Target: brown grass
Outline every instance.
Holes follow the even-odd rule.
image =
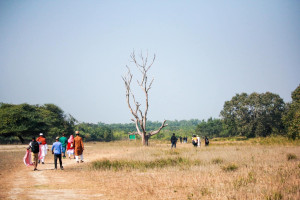
[[[64,196],[79,189],[83,195],[88,195],[88,199],[300,199],[300,164],[297,159],[300,155],[300,147],[296,145],[264,145],[257,143],[243,142],[240,146],[241,141],[231,145],[224,144],[212,145],[208,147],[195,148],[190,144],[178,144],[176,149],[171,150],[169,144],[151,142],[151,147],[141,147],[139,143],[133,142],[91,143],[86,144],[86,150],[84,154],[86,160],[85,164],[67,164],[64,171],[42,171],[48,181],[38,184],[27,185],[28,189],[59,191],[64,192]],[[13,176],[8,169],[7,161],[19,164],[15,158],[0,152],[2,170]],[[111,168],[94,168],[94,163],[103,161],[123,166],[115,170]],[[21,169],[31,174],[26,167]],[[288,155],[294,155],[292,159],[288,159]],[[8,175],[0,175],[7,180]],[[19,156],[15,151],[12,155]],[[53,158],[49,155],[49,161]],[[77,184],[65,184],[71,182]],[[24,196],[29,199],[30,195]],[[8,198],[7,194],[3,198]]]

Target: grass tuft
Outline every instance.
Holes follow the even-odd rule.
[[[282,196],[281,192],[274,192],[274,193],[266,197],[266,200],[282,200],[283,198],[283,194]]]
[[[239,189],[241,187],[246,186],[250,183],[255,183],[256,181],[255,174],[253,172],[249,172],[247,177],[240,177],[236,180],[233,183],[235,189]]]
[[[297,156],[294,154],[290,153],[288,154],[287,155],[287,160],[293,160],[297,159]]]
[[[223,159],[219,158],[214,158],[214,160],[213,158],[211,162],[214,164],[220,164],[224,162]]]
[[[238,167],[235,163],[231,163],[227,165],[225,165],[221,168],[226,172],[235,171],[239,168]]]
[[[143,170],[147,169],[162,168],[176,166],[180,166],[178,167],[184,166],[199,165],[202,163],[201,162],[197,160],[193,161],[189,160],[190,159],[179,157],[175,157],[177,158],[166,158],[158,159],[151,161],[145,161],[125,160],[116,160],[112,161],[108,160],[104,160],[96,161],[92,162],[91,166],[93,169],[100,170],[112,170],[116,171],[128,169],[138,169]]]

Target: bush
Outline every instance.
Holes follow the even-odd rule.
[[[212,160],[212,163],[215,164],[219,164],[223,163],[223,159],[219,158],[216,158]]]
[[[290,153],[288,154],[287,155],[287,160],[293,160],[297,159],[297,156],[294,154]]]
[[[177,158],[164,158],[151,161],[146,161],[126,160],[117,160],[113,161],[107,160],[94,161],[91,165],[92,169],[101,170],[112,170],[117,171],[127,169],[140,169],[142,170],[147,169],[162,168],[176,166],[184,166],[199,165],[202,163],[197,160],[193,161],[191,161],[188,159],[180,157],[175,157]]]
[[[231,163],[227,165],[224,165],[222,168],[222,169],[227,172],[231,171],[235,171],[239,168],[238,167],[235,163]]]

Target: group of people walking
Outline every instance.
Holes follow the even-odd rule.
[[[193,135],[192,139],[192,143],[194,147],[200,147],[201,145],[201,138],[197,135],[198,136],[194,135]],[[175,134],[174,132],[171,138],[171,148],[176,148],[177,141],[178,139],[175,135]],[[207,136],[206,135],[204,139],[205,141],[205,146],[208,146],[209,144],[209,140]],[[187,137],[184,137],[184,143],[187,143]],[[179,139],[180,137],[180,141],[182,144],[182,138],[180,135]]]
[[[60,168],[63,171],[62,158],[66,158],[66,151],[69,159],[76,159],[76,163],[82,162],[80,163],[84,162],[83,159],[84,144],[83,143],[82,137],[79,136],[79,131],[75,131],[76,137],[74,138],[75,137],[71,134],[68,140],[63,132],[62,137],[56,137],[56,140],[52,145],[51,151],[54,156],[54,168],[56,171],[57,167],[57,160],[59,160]],[[34,136],[27,149],[28,150],[24,158],[24,160],[25,164],[30,161],[32,162],[27,165],[33,165],[34,167],[34,171],[38,170],[37,169],[38,163],[42,162],[43,165],[45,162],[45,156],[47,155],[47,151],[49,151],[49,150],[46,139],[43,134],[44,133],[40,133],[40,135],[36,140]],[[31,160],[27,158],[29,157],[27,156],[31,156]],[[28,153],[28,151],[31,151],[31,154]],[[79,158],[80,156],[80,160],[79,162]]]

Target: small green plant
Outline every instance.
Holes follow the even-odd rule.
[[[219,158],[214,158],[211,162],[214,164],[219,164],[223,163],[223,159]]]
[[[293,160],[297,159],[297,156],[294,154],[291,153],[287,154],[287,159],[289,160]]]
[[[227,165],[225,165],[221,168],[226,172],[235,171],[239,168],[238,167],[235,163],[231,163]]]
[[[274,192],[274,193],[266,197],[266,200],[282,200],[283,198],[283,194],[282,196],[281,192]]]

